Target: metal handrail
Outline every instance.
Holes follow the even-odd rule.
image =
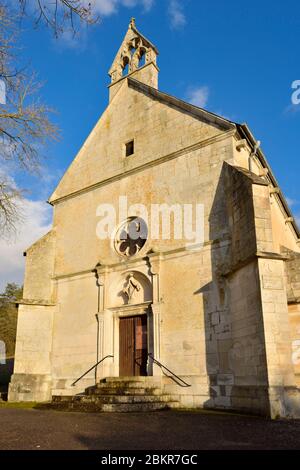
[[[182,382],[182,384],[178,383],[179,386],[184,387],[191,387],[191,384],[189,384],[182,379],[157,360],[155,359],[151,353],[148,353],[148,358],[149,356],[152,360],[154,362],[162,369],[164,369],[170,373],[173,377],[171,377],[174,381],[173,376],[174,377],[181,382]],[[167,375],[166,373],[165,375]]]
[[[71,386],[75,386],[75,384],[79,381],[92,370],[96,367],[106,359],[108,358],[112,358],[115,356],[111,355],[107,355],[99,361],[89,369],[77,379],[71,384]]]

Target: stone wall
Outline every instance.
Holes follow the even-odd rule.
[[[294,251],[286,247],[281,247],[281,253],[287,258],[285,264],[286,281],[288,302],[291,303],[300,303],[300,253]]]
[[[9,401],[48,401],[51,397],[52,380],[51,375],[51,360],[54,308],[54,295],[52,278],[54,270],[55,254],[55,233],[51,231],[26,250],[26,266],[23,296],[19,306],[14,371],[9,388]]]
[[[144,165],[157,162],[162,158],[216,136],[221,136],[225,131],[234,128],[228,124],[222,127],[218,124],[208,120],[203,114],[181,109],[173,103],[162,102],[161,96],[157,96],[143,85],[139,90],[126,79],[114,99],[106,109],[88,138],[67,171],[49,201],[51,201],[92,185],[101,183],[111,178],[124,178],[126,172],[131,172],[135,169]],[[125,143],[134,139],[135,147],[134,154],[131,158],[125,157]]]
[[[216,224],[220,206],[219,201],[224,200],[222,213],[226,215],[227,240],[213,247],[212,256],[213,283],[207,291],[215,294],[207,304],[210,320],[207,324],[207,333],[209,354],[214,347],[214,366],[208,368],[211,386],[211,397],[209,405],[277,416],[291,416],[299,412],[295,404],[291,405],[297,395],[296,384],[292,362],[291,339],[283,268],[285,259],[280,255],[273,252],[273,241],[269,189],[267,184],[260,178],[241,168],[234,168],[225,163],[210,218]]]
[[[256,260],[237,270],[228,277],[229,299],[230,310],[231,330],[230,347],[228,351],[228,364],[229,368],[232,372],[232,386],[229,390],[230,400],[230,406],[234,409],[239,409],[250,412],[256,412],[262,414],[268,414],[269,410],[268,405],[268,394],[267,390],[268,378],[265,345],[264,329],[261,308],[261,303],[257,261]]]
[[[91,193],[82,194],[75,199],[66,200],[55,206],[54,224],[57,228],[56,275],[56,288],[60,306],[55,315],[54,326],[53,357],[53,368],[54,388],[62,387],[63,383],[68,384],[95,362],[96,352],[96,313],[97,290],[94,276],[91,272],[98,262],[103,266],[115,265],[115,271],[123,267],[119,257],[112,248],[111,240],[99,240],[96,236],[97,219],[95,216],[98,203],[111,203],[117,206],[120,193],[128,195],[128,204],[143,203],[150,210],[150,203],[177,203],[204,204],[205,225],[205,248],[195,252],[185,249],[186,240],[153,240],[150,233],[144,252],[150,251],[163,254],[162,269],[160,276],[160,290],[162,298],[161,311],[162,360],[169,367],[176,372],[188,377],[197,384],[192,394],[200,395],[197,400],[198,405],[209,399],[206,369],[203,298],[199,290],[211,281],[212,266],[210,257],[211,243],[206,241],[211,237],[209,215],[222,165],[225,158],[230,161],[232,145],[230,136],[224,140],[167,161],[142,171],[135,175],[96,189]],[[105,354],[111,354],[110,340],[106,340]],[[222,229],[216,227],[215,237],[222,236]],[[105,328],[109,328],[109,312],[107,312]],[[106,329],[106,337],[113,334]],[[92,372],[87,380],[93,380]],[[109,308],[116,306],[110,301]],[[196,402],[192,395],[189,401]]]
[[[297,386],[300,388],[300,303],[293,303],[288,305],[290,330],[292,350],[292,362],[294,369],[296,381]]]
[[[54,225],[57,229],[57,235],[55,269],[56,276],[61,276],[93,269],[98,262],[104,265],[116,264],[120,263],[120,258],[112,247],[111,239],[100,240],[96,235],[97,223],[102,219],[97,214],[97,209],[100,204],[109,204],[116,208],[118,218],[119,196],[126,195],[128,208],[137,203],[145,205],[148,211],[149,219],[151,214],[151,204],[192,204],[194,209],[196,204],[204,204],[204,240],[208,240],[221,237],[226,228],[222,222],[211,230],[211,223],[209,217],[223,161],[231,161],[232,155],[232,138],[224,136],[223,140],[193,151],[142,170],[131,176],[125,176],[121,179],[114,182],[109,182],[101,187],[62,202],[55,206]],[[185,249],[186,239],[152,239],[150,234],[144,251],[152,250],[158,253],[162,253],[172,250]],[[175,225],[171,225],[171,235]],[[222,211],[218,212],[222,218]],[[116,225],[120,224],[117,218]]]
[[[14,372],[11,380],[8,397],[10,401],[48,401],[51,397],[51,389],[52,385],[51,374],[52,329],[53,325],[53,317],[54,311],[53,307],[49,307],[34,305],[19,305],[19,312]]]
[[[55,232],[52,230],[26,250],[26,265],[24,285],[23,295],[23,299],[38,301],[46,301],[50,302],[53,298],[54,292],[53,294],[52,277],[54,272],[55,254]]]
[[[266,358],[264,348],[264,336],[261,309],[260,289],[256,256],[257,248],[254,195],[256,186],[266,187],[264,181],[242,168],[234,167],[224,162],[209,218],[211,234],[214,234],[214,227],[222,227],[223,232],[218,242],[212,245],[210,262],[212,273],[211,283],[206,286],[205,298],[206,324],[206,349],[210,390],[210,397],[205,406],[210,407],[227,408],[264,414],[268,413],[267,373]]]
[[[299,388],[300,386],[300,253],[296,252],[285,247],[281,247],[281,252],[287,258],[285,262],[285,270],[288,302],[289,320],[291,333],[292,351],[292,361],[296,377],[296,382]]]

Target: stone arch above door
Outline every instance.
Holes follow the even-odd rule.
[[[147,314],[148,330],[148,349],[159,362],[160,358],[160,341],[161,307],[162,300],[159,277],[160,278],[161,254],[152,253],[144,258],[138,258],[130,261],[112,265],[104,265],[99,261],[94,271],[96,276],[98,289],[98,317],[100,343],[99,356],[103,357],[109,354],[113,356],[111,363],[105,362],[101,371],[102,376],[119,376],[119,319],[127,317],[138,316]],[[161,369],[157,366],[152,365],[148,372],[154,375],[161,375]]]
[[[111,276],[110,275],[111,281],[108,289],[106,305],[107,308],[114,308],[126,305],[134,305],[152,302],[153,294],[152,282],[145,274],[137,270],[127,270],[121,273],[117,273]]]

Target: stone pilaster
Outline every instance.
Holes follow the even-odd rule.
[[[19,305],[17,336],[15,358],[14,372],[9,387],[8,400],[16,402],[21,401],[37,401],[42,402],[51,400],[52,379],[51,374],[52,365],[51,362],[54,306],[39,305],[33,304]]]
[[[296,387],[295,376],[292,361],[292,353],[286,289],[284,283],[284,261],[273,259],[259,258],[258,263],[261,292],[261,303],[264,332],[269,393],[270,413],[271,417],[300,417],[300,394]]]
[[[156,360],[160,361],[161,357],[161,319],[160,284],[160,277],[161,259],[161,255],[157,254],[149,255],[149,260],[151,268],[150,269],[152,277],[153,295],[152,311],[153,321],[153,355]],[[162,375],[162,369],[154,363],[153,366],[153,375]]]

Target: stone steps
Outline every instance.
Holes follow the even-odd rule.
[[[143,412],[163,410],[179,407],[179,397],[164,393],[161,387],[161,379],[150,377],[108,377],[96,385],[85,390],[85,392],[77,395],[68,395],[60,394],[52,397],[52,404],[47,404],[42,407],[52,408],[52,409],[68,411],[109,412]]]
[[[138,396],[134,395],[112,395],[100,396],[79,395],[75,396],[54,396],[51,403],[68,403],[72,402],[77,403],[87,403],[108,404],[116,404],[123,403],[121,404],[144,403],[155,403],[164,402],[162,403],[176,402],[178,397],[173,397],[170,395],[142,395]]]
[[[127,381],[125,382],[116,382],[98,383],[95,387],[99,389],[110,388],[135,388],[139,389],[144,388],[159,388],[161,387],[161,383],[154,384],[150,383],[132,382]]]
[[[89,389],[86,389],[86,394],[91,395],[160,395],[162,392],[161,388],[155,387],[157,388],[133,387],[124,387],[118,386],[120,387],[104,387],[99,388],[93,387]]]
[[[142,378],[137,377],[137,379],[128,377],[125,377],[122,379],[118,377],[112,377],[103,379],[95,386],[99,388],[104,387],[120,387],[118,386],[127,387],[133,387],[137,388],[144,387],[161,387],[161,378],[145,377],[140,377]]]
[[[125,376],[123,377],[107,377],[100,380],[99,384],[106,383],[122,383],[126,382],[137,383],[145,383],[160,384],[161,382],[161,377],[147,376]]]
[[[163,402],[131,403],[130,404],[124,403],[117,403],[102,404],[91,402],[90,403],[84,402],[76,402],[72,401],[67,403],[66,402],[47,404],[49,405],[41,405],[38,407],[43,409],[47,408],[54,409],[58,411],[72,411],[95,412],[114,412],[118,413],[139,412],[148,412],[153,411],[168,410],[172,408],[176,408],[178,406],[175,402],[171,404]]]

